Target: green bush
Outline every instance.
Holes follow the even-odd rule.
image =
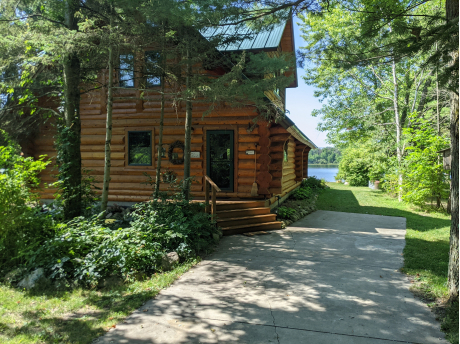
[[[282,219],[290,219],[294,214],[295,216],[296,211],[293,209],[285,207],[279,207],[277,210],[277,212],[278,216]]]
[[[438,151],[449,146],[449,138],[437,135],[436,129],[432,128],[429,121],[412,115],[411,120],[414,126],[410,128],[404,128],[403,132],[411,143],[411,145],[405,149],[408,153],[404,160],[403,179],[403,200],[412,203],[421,207],[425,207],[430,200],[435,199],[440,207],[442,199],[447,199],[449,195],[449,184],[448,171],[444,170],[442,159],[440,159]]]
[[[305,186],[297,189],[291,194],[290,198],[297,200],[302,200],[310,198],[313,194],[313,192],[311,188],[307,186]]]
[[[10,140],[4,132],[0,130],[0,135],[8,142],[8,146],[0,146],[0,265],[0,270],[9,270],[23,262],[23,255],[25,248],[38,246],[45,239],[54,234],[52,220],[50,216],[41,212],[38,202],[38,194],[31,191],[41,183],[37,175],[48,165],[42,158],[36,161],[32,158],[25,158],[19,154],[20,147]]]
[[[358,143],[354,146],[344,150],[339,166],[339,171],[336,177],[336,180],[344,180],[348,182],[350,186],[368,186],[369,180],[381,180],[387,168],[387,157],[383,156],[382,153],[375,151],[375,145],[369,142],[365,142],[360,144]]]
[[[157,199],[147,203],[141,203],[134,206],[134,216],[146,216],[150,211],[154,211],[156,215],[156,223],[161,226],[157,232],[164,234],[166,239],[163,243],[163,247],[168,251],[175,251],[181,256],[186,257],[205,250],[212,244],[213,234],[217,234],[219,231],[215,225],[211,221],[210,215],[204,212],[204,204],[202,203],[185,201],[180,197],[169,196],[170,199]]]
[[[301,188],[303,188],[307,187],[311,189],[323,189],[326,187],[326,183],[324,179],[319,179],[315,176],[313,176],[302,180],[301,184]]]
[[[48,240],[37,250],[28,255],[28,265],[31,270],[43,266],[51,278],[87,285],[96,285],[101,278],[116,275],[128,280],[132,279],[137,273],[151,273],[160,269],[160,262],[163,255],[169,252],[176,251],[182,259],[194,256],[199,252],[208,249],[213,243],[213,234],[218,234],[218,229],[211,223],[209,215],[203,212],[203,205],[179,200],[156,200],[135,205],[132,212],[122,220],[116,221],[109,225],[99,216],[94,216],[89,219],[79,217],[59,226],[59,233],[55,238]]]
[[[28,265],[32,269],[40,267],[45,268],[49,277],[70,282],[78,282],[82,284],[96,285],[99,279],[106,276],[115,275],[123,276],[128,279],[138,272],[150,272],[156,270],[163,251],[156,232],[159,227],[155,222],[155,214],[152,212],[150,219],[137,217],[131,227],[114,229],[107,227],[101,219],[95,216],[89,219],[82,217],[77,217],[65,224],[60,225],[60,233],[54,238],[47,241],[37,250],[29,255]]]

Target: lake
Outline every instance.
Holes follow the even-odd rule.
[[[309,164],[308,169],[308,176],[315,176],[320,179],[325,179],[327,183],[328,182],[335,182],[335,178],[333,178],[337,175],[338,171],[338,165],[321,165]]]

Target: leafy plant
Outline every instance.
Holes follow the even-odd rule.
[[[67,223],[59,225],[59,233],[56,237],[46,241],[39,249],[29,255],[28,264],[30,268],[43,267],[48,271],[50,277],[84,284],[95,285],[101,277],[116,275],[122,276],[128,279],[138,272],[152,272],[158,268],[158,263],[164,251],[158,238],[157,231],[160,226],[155,223],[155,213],[151,212],[145,216],[136,216],[131,227],[114,229],[106,226],[99,216],[95,215],[89,219],[82,217],[75,218]]]
[[[303,188],[307,187],[311,189],[323,189],[326,187],[326,183],[324,179],[319,179],[315,176],[313,176],[302,180],[301,184],[301,188]]]
[[[0,266],[4,266],[10,268],[21,262],[20,252],[27,246],[38,244],[52,232],[52,228],[51,219],[46,215],[40,212],[41,208],[38,205],[38,194],[33,192],[33,188],[38,187],[40,183],[38,175],[47,165],[43,160],[43,156],[36,160],[19,155],[20,150],[18,145],[8,139],[6,133],[0,130],[0,134],[4,136],[8,142],[7,146],[0,146],[0,262]]]
[[[86,285],[96,285],[101,278],[116,275],[128,280],[133,278],[137,273],[151,273],[160,269],[160,261],[164,254],[174,251],[183,259],[195,256],[199,252],[207,250],[214,242],[214,234],[218,234],[218,230],[212,222],[209,215],[203,212],[203,204],[184,201],[179,195],[163,195],[164,199],[156,199],[150,202],[140,203],[134,206],[132,211],[121,220],[107,224],[99,214],[89,218],[79,217],[59,226],[58,235],[42,244],[37,250],[32,250],[28,257],[28,265],[30,269],[44,266],[51,278]]]
[[[290,219],[294,214],[295,216],[296,211],[293,209],[286,207],[279,207],[277,211],[278,216],[283,219]]]
[[[437,135],[436,131],[426,119],[416,117],[415,115],[410,117],[414,127],[404,129],[403,132],[408,138],[412,145],[406,148],[409,153],[405,159],[405,163],[403,183],[403,200],[424,207],[429,200],[433,198],[437,199],[437,207],[441,206],[441,199],[446,199],[449,194],[448,173],[443,168],[443,163],[437,152],[449,145],[449,140],[445,137]]]
[[[292,193],[290,197],[296,200],[303,200],[309,198],[313,195],[313,192],[311,188],[307,186],[305,186],[297,189]]]

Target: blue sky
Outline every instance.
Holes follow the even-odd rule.
[[[314,97],[314,87],[306,85],[302,77],[305,72],[303,69],[297,68],[298,80],[298,88],[288,88],[286,91],[286,106],[289,111],[289,118],[294,121],[298,128],[311,140],[319,147],[331,146],[325,142],[326,138],[326,132],[321,132],[316,129],[320,118],[311,116],[312,110],[321,108],[322,105],[317,98]],[[294,22],[295,48],[297,49],[305,44],[300,35],[300,30],[297,24],[300,20],[294,17]]]

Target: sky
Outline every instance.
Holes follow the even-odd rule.
[[[302,68],[297,68],[298,82],[298,88],[286,88],[286,108],[291,112],[287,115],[307,137],[318,147],[323,147],[332,146],[326,143],[326,132],[321,132],[316,129],[317,125],[320,121],[320,118],[311,116],[312,110],[321,108],[322,106],[318,99],[313,96],[315,88],[306,84],[302,77],[305,72]],[[301,38],[298,23],[300,19],[294,17],[294,31],[295,49],[304,46],[304,40]]]

